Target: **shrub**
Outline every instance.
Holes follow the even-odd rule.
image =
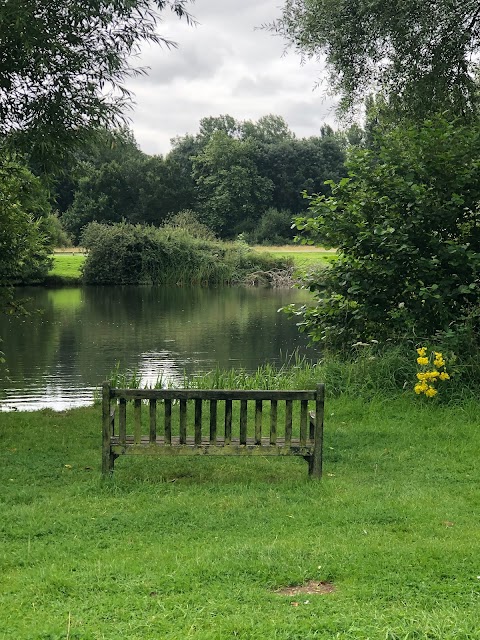
[[[186,209],[175,214],[168,219],[164,225],[165,229],[183,230],[189,235],[194,238],[214,241],[216,238],[215,233],[199,220],[195,212],[189,209]]]
[[[349,175],[333,185],[331,197],[311,196],[309,215],[295,220],[306,241],[339,248],[340,257],[319,282],[311,278],[306,284],[317,296],[316,305],[303,309],[303,327],[314,340],[321,340],[333,347],[344,347],[361,340],[417,336],[426,337],[462,327],[467,317],[480,301],[480,163],[480,123],[449,122],[439,115],[417,127],[402,127],[380,134],[375,149],[354,150],[348,163]]]
[[[255,230],[252,234],[253,243],[269,245],[276,245],[285,244],[293,241],[294,234],[292,230],[292,214],[286,210],[280,210],[272,207],[264,212]]]
[[[226,243],[219,241],[205,240],[194,237],[181,228],[170,226],[160,228],[122,223],[110,225],[92,223],[86,227],[82,237],[82,245],[87,249],[88,253],[83,269],[84,282],[91,284],[156,284],[160,283],[177,284],[216,284],[241,282],[250,271],[263,270],[288,267],[288,261],[262,255],[239,243]]]

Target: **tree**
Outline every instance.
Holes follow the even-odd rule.
[[[460,330],[476,311],[480,302],[480,121],[467,124],[458,121],[452,123],[438,115],[419,126],[399,127],[379,134],[374,148],[356,150],[347,162],[349,176],[332,185],[332,197],[311,197],[308,215],[297,219],[297,226],[306,240],[339,249],[340,258],[321,280],[311,279],[306,285],[316,294],[317,304],[301,312],[304,317],[302,325],[314,340],[322,340],[331,346],[348,346],[359,340],[388,338],[393,339],[403,336],[431,337],[439,332]]]
[[[175,46],[156,32],[161,12],[168,7],[179,16],[191,20],[185,9],[187,0],[129,0],[73,0],[67,3],[57,0],[38,0],[34,2],[19,0],[6,0],[0,9],[0,135],[6,136],[15,147],[24,149],[39,169],[49,169],[53,161],[58,166],[74,145],[78,145],[91,130],[121,119],[131,99],[123,84],[126,76],[143,71],[132,69],[131,59],[144,41]]]
[[[286,140],[291,140],[295,138],[294,134],[289,128],[284,119],[277,115],[269,114],[260,118],[257,122],[247,121],[243,122],[240,126],[242,138],[249,137],[263,143],[274,143]]]
[[[125,156],[123,160],[119,159],[104,163],[98,167],[86,164],[82,176],[77,183],[72,204],[62,217],[65,228],[78,240],[83,227],[92,221],[101,222],[120,222],[124,220],[134,224],[153,224],[158,226],[164,221],[168,214],[176,211],[176,201],[175,184],[170,184],[172,175],[168,172],[164,159],[160,156],[149,156],[140,152],[138,154]]]
[[[466,115],[476,108],[478,101],[477,85],[475,81],[475,57],[480,48],[480,6],[477,0],[400,0],[394,3],[381,0],[286,0],[281,17],[268,27],[281,36],[303,56],[325,60],[330,70],[330,84],[342,97],[342,109],[348,109],[373,91],[382,90],[390,104],[420,121],[428,114],[447,109],[457,114]]]
[[[14,284],[35,282],[45,277],[51,264],[51,240],[48,227],[48,218],[50,211],[47,193],[40,180],[19,163],[3,159],[0,164],[0,282],[1,300],[10,300],[10,291],[4,288]]]
[[[194,158],[193,168],[198,190],[200,219],[214,230],[220,237],[231,238],[242,232],[250,231],[268,206],[273,188],[272,182],[259,173],[254,161],[256,144],[252,139],[240,140],[230,137],[222,131],[217,131],[210,138],[203,151]]]

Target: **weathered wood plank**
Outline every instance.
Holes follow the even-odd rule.
[[[141,413],[142,399],[134,399],[134,428],[135,442],[138,443],[141,441],[142,432],[141,421]]]
[[[111,397],[115,398],[124,397],[130,400],[135,398],[165,400],[165,399],[178,400],[193,400],[197,399],[208,400],[214,399],[219,400],[258,400],[299,400],[303,399],[308,400],[315,400],[317,393],[313,390],[211,390],[180,389],[111,389]]]
[[[127,403],[125,398],[120,398],[119,403],[119,433],[120,443],[124,443],[126,439],[126,407]]]
[[[195,421],[194,425],[195,431],[195,443],[200,445],[202,438],[202,400],[197,398],[195,401]]]
[[[183,455],[220,455],[261,456],[265,455],[274,456],[308,456],[312,453],[313,445],[301,447],[298,439],[293,439],[287,448],[283,438],[278,438],[277,445],[271,445],[268,437],[262,438],[261,444],[256,444],[254,438],[247,438],[245,443],[241,443],[239,438],[232,438],[230,444],[225,444],[224,439],[217,437],[217,446],[211,445],[208,437],[202,438],[201,444],[196,444],[194,436],[188,436],[186,444],[180,444],[178,436],[172,436],[171,446],[165,446],[163,435],[157,438],[157,443],[152,445],[147,437],[143,437],[141,444],[135,444],[132,436],[128,436],[126,445],[120,445],[115,438],[112,447],[115,454],[138,455],[144,454],[154,456]]]
[[[156,440],[156,414],[157,402],[155,399],[151,399],[149,403],[149,422],[150,428],[149,432],[150,436],[150,442],[154,443]]]
[[[171,444],[172,428],[172,401],[168,399],[164,401],[164,426],[165,440],[167,444]]]
[[[306,444],[307,435],[308,409],[308,401],[303,400],[301,401],[300,422],[300,441],[302,445]]]
[[[286,446],[290,445],[292,437],[292,427],[293,423],[292,414],[292,404],[293,406],[292,400],[287,400],[285,410],[285,440]]]
[[[114,459],[111,452],[111,439],[113,434],[111,432],[110,406],[111,398],[111,389],[109,384],[105,382],[102,388],[102,474],[105,476],[113,471],[113,465]]]
[[[225,402],[225,444],[229,444],[231,440],[232,434],[232,399],[226,399]]]
[[[322,474],[323,456],[323,433],[325,385],[320,383],[317,387],[317,396],[315,404],[315,416],[314,439],[314,448],[311,463],[309,466],[309,473],[312,477],[321,478]]]
[[[217,439],[217,400],[210,400],[210,443],[215,446]]]
[[[247,434],[247,399],[242,399],[240,403],[240,444],[246,444]]]
[[[277,400],[271,400],[270,415],[270,443],[275,446],[277,439]]]
[[[186,400],[180,400],[179,416],[179,426],[180,442],[185,444],[187,435],[187,404]]]
[[[262,437],[262,400],[255,400],[255,441],[257,444],[261,443]]]

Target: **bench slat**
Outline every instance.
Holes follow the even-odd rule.
[[[210,443],[215,445],[217,440],[217,400],[210,400]]]
[[[270,415],[270,444],[275,445],[277,440],[277,400],[271,400]]]
[[[156,415],[157,403],[155,399],[151,399],[149,407],[150,429],[150,442],[156,442],[156,433],[157,429],[156,424]]]
[[[245,444],[247,437],[247,399],[242,399],[240,403],[240,444]]]
[[[168,444],[171,442],[172,432],[172,401],[168,399],[164,401],[164,425],[165,440]]]
[[[184,389],[180,390],[176,389],[111,389],[111,398],[125,397],[130,400],[135,398],[148,399],[154,398],[158,400],[193,400],[197,399],[208,400],[214,399],[221,400],[299,400],[303,399],[308,400],[315,400],[317,392],[310,390],[207,390]]]
[[[119,403],[119,437],[121,443],[125,443],[126,439],[126,398],[120,398]]]
[[[308,401],[303,400],[301,401],[300,424],[300,441],[301,445],[305,445],[307,437],[307,425],[308,405]]]
[[[228,399],[225,402],[225,444],[229,444],[231,440],[232,434],[232,400]]]
[[[195,399],[195,424],[194,422],[195,428],[195,443],[200,445],[202,438],[202,399]]]
[[[293,422],[292,417],[292,400],[286,400],[285,417],[285,442],[286,446],[290,446],[291,441],[292,437],[292,426]]]
[[[187,420],[187,404],[185,400],[180,400],[180,422],[179,426],[180,440],[181,443],[185,443],[187,435],[187,426],[186,428]]]
[[[140,443],[142,434],[141,431],[141,413],[142,399],[134,399],[134,427],[135,443]]]
[[[262,400],[256,400],[255,403],[255,443],[260,444],[262,440]]]

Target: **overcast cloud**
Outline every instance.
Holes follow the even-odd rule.
[[[164,20],[158,29],[161,35],[178,43],[177,50],[148,46],[136,62],[138,66],[149,66],[148,75],[130,79],[127,86],[135,95],[136,105],[130,115],[132,129],[141,148],[149,154],[168,154],[171,139],[179,135],[196,134],[202,117],[229,114],[239,120],[256,120],[262,116],[271,113],[282,116],[299,138],[317,135],[323,123],[335,124],[332,99],[325,96],[325,89],[313,87],[323,72],[318,63],[308,63],[302,66],[299,57],[292,52],[283,56],[284,44],[281,39],[257,28],[278,17],[281,11],[281,0],[197,0],[189,9],[199,23],[196,27],[189,26],[168,12],[161,14]]]

